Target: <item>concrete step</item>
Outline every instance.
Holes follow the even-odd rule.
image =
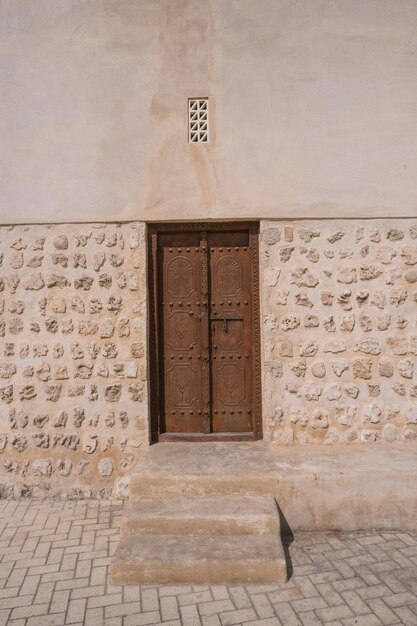
[[[397,529],[413,531],[416,527],[417,495],[416,482],[413,478],[417,464],[417,447],[404,443],[390,444],[381,442],[376,446],[310,444],[307,451],[305,446],[273,446],[265,442],[179,442],[159,443],[144,450],[132,476],[131,499],[137,499],[141,494],[162,499],[211,495],[274,495],[292,531],[301,530],[350,530]]]
[[[200,583],[225,584],[279,582],[286,581],[286,562],[280,537],[275,532],[270,534],[229,536],[215,535],[142,535],[122,538],[113,558],[110,572],[112,584],[143,584]]]
[[[127,514],[122,518],[121,529],[122,536],[128,536],[142,534],[157,534],[180,535],[186,534],[201,535],[238,535],[275,533],[279,536],[279,518],[276,503],[272,496],[210,496],[201,498],[170,499],[166,500],[143,498],[138,501],[131,502]]]
[[[286,580],[286,562],[280,535],[280,523],[277,505],[273,494],[277,492],[279,474],[272,472],[270,455],[263,455],[265,448],[255,443],[253,449],[233,444],[170,444],[151,447],[143,456],[136,467],[130,486],[130,508],[122,520],[121,539],[111,566],[111,577],[114,584],[225,583],[223,584],[276,582]]]
[[[170,498],[181,498],[209,496],[254,495],[270,495],[278,493],[279,479],[268,449],[260,442],[251,442],[251,447],[237,443],[210,443],[166,443],[153,446],[143,455],[136,467],[130,483],[130,499],[135,500],[145,497]]]
[[[237,495],[271,495],[278,492],[279,482],[277,478],[268,474],[260,475],[249,475],[243,476],[235,474],[220,474],[208,476],[180,474],[180,475],[160,473],[156,475],[148,474],[134,474],[132,477],[129,492],[131,500],[137,500],[143,497],[186,498],[220,495],[226,496]]]

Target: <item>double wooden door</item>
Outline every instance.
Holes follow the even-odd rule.
[[[257,228],[253,225],[229,228],[205,225],[197,225],[185,230],[172,226],[167,230],[162,227],[150,229],[153,275],[151,282],[153,290],[153,326],[151,330],[151,351],[154,355],[151,378],[157,377],[153,385],[153,431],[157,438],[251,438],[260,436],[259,360],[258,329]]]

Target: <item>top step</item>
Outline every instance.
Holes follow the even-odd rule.
[[[142,457],[136,467],[130,484],[130,499],[135,500],[142,497],[188,497],[239,495],[273,495],[277,493],[279,474],[276,470],[275,455],[271,455],[268,448],[261,442],[254,442],[249,445],[240,443],[176,443],[163,443],[151,446]]]

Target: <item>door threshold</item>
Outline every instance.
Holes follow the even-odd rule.
[[[159,442],[198,441],[208,441],[206,442],[215,441],[255,441],[256,438],[252,432],[244,433],[235,433],[208,433],[207,434],[201,433],[163,433],[159,435]]]

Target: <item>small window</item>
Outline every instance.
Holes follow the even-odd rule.
[[[188,100],[189,126],[189,143],[208,143],[209,139],[208,120],[208,98],[194,98]]]

